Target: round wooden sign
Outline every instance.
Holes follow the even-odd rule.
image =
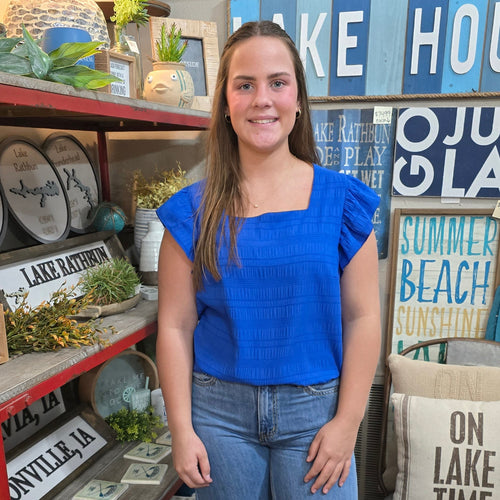
[[[98,182],[95,169],[89,156],[83,145],[74,137],[70,135],[56,133],[49,136],[44,143],[42,148],[52,162],[61,178],[69,200],[71,216],[70,226],[72,231],[78,233],[84,233],[91,225],[91,214],[100,202]]]
[[[7,228],[8,216],[8,211],[4,196],[2,192],[1,182],[0,184],[0,246],[5,236]]]
[[[79,394],[82,401],[90,403],[95,412],[104,418],[124,407],[129,408],[130,396],[133,391],[146,388],[146,379],[149,379],[148,384],[149,389],[155,389],[159,387],[158,373],[155,364],[147,355],[135,350],[126,350],[99,366],[81,375],[79,379]]]
[[[3,140],[0,146],[0,181],[11,214],[24,230],[34,238],[43,243],[55,242],[66,238],[70,228],[70,216],[68,199],[60,178],[50,160],[35,144],[25,138],[11,138]]]

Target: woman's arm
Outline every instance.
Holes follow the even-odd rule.
[[[158,289],[158,316],[157,361],[161,387],[166,406],[169,429],[172,435],[174,465],[181,479],[190,487],[198,487],[207,486],[211,481],[207,454],[204,446],[193,430],[191,415],[191,399],[193,360],[193,335],[197,322],[195,295],[192,277],[192,263],[167,230],[165,231],[160,250],[158,269],[159,282]]]
[[[320,488],[326,493],[337,480],[341,487],[348,476],[359,426],[363,418],[369,394],[379,357],[381,338],[378,274],[378,257],[375,237],[373,231],[364,244],[344,270],[341,280],[341,293],[343,336],[343,364],[340,381],[338,409],[334,418],[320,429],[310,447],[308,461],[314,462],[310,470],[303,480],[307,482],[316,477],[311,489],[314,492]]]

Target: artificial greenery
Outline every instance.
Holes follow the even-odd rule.
[[[148,2],[141,0],[114,0],[113,10],[114,8],[114,15],[110,17],[111,21],[116,23],[117,26],[122,27],[126,26],[128,23],[133,22],[140,26],[144,26],[149,21],[149,15],[147,11]]]
[[[87,269],[82,276],[80,288],[84,294],[90,294],[92,297],[92,304],[101,306],[115,303],[119,303],[135,295],[136,289],[140,284],[140,280],[133,266],[125,258],[114,258],[98,265]]]
[[[159,61],[166,62],[180,62],[188,44],[187,40],[182,40],[182,33],[181,29],[177,29],[175,23],[172,24],[167,34],[165,23],[161,25],[160,39],[155,42],[158,58]]]
[[[133,175],[133,184],[132,189],[137,208],[155,209],[160,206],[174,194],[191,182],[186,178],[186,172],[182,170],[179,163],[177,163],[177,170],[168,170],[160,172],[156,172],[154,176],[149,180],[145,178],[141,171],[135,171]]]
[[[104,419],[116,433],[116,440],[123,442],[139,440],[146,442],[152,442],[157,436],[156,430],[162,426],[161,418],[154,413],[153,407],[149,406],[146,410],[142,411],[134,410],[130,410],[126,408],[122,408],[117,412],[112,414]]]
[[[94,321],[79,323],[70,317],[89,306],[92,300],[91,295],[76,298],[75,287],[68,289],[62,287],[53,293],[48,301],[43,301],[40,305],[33,307],[28,304],[28,291],[15,295],[21,300],[15,310],[8,310],[4,311],[8,347],[11,354],[19,354],[36,351],[41,352],[58,350],[65,347],[80,347],[97,343],[106,344],[99,335],[107,330],[98,328]]]
[[[103,43],[99,41],[65,43],[48,54],[42,50],[23,25],[23,37],[5,38],[0,38],[0,70],[12,74],[31,77],[88,89],[96,89],[120,80],[113,75],[76,64],[81,59],[100,52],[96,49]]]

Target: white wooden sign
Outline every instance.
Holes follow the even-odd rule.
[[[393,352],[398,353],[408,347],[421,341],[447,337],[474,338],[484,338],[489,311],[498,282],[499,238],[500,223],[483,210],[470,211],[446,210],[439,211],[399,209],[396,213],[394,225],[393,256],[388,353]]]
[[[107,444],[106,440],[81,417],[77,416],[37,443],[25,452],[10,461],[7,465],[7,470],[10,496],[11,500],[38,500],[66,478]]]
[[[27,439],[65,412],[65,407],[60,388],[44,396],[8,419],[1,423],[2,434],[5,452],[9,451],[19,444]]]
[[[103,241],[98,241],[49,255],[44,255],[35,259],[26,260],[9,265],[0,268],[0,288],[3,292],[7,303],[12,310],[17,309],[20,299],[20,294],[28,290],[28,304],[35,307],[43,301],[48,299],[50,295],[61,287],[68,289],[73,286],[77,286],[83,272],[87,269],[100,264],[112,258],[109,249]]]

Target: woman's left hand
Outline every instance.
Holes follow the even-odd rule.
[[[327,493],[337,481],[341,487],[346,480],[350,470],[351,464],[351,460],[356,440],[358,427],[350,423],[342,423],[337,418],[333,418],[320,429],[316,435],[309,448],[307,462],[313,462],[309,471],[304,478],[304,482],[308,482],[315,478],[315,480],[311,487],[311,491],[313,494],[321,488],[323,489],[323,493]]]

